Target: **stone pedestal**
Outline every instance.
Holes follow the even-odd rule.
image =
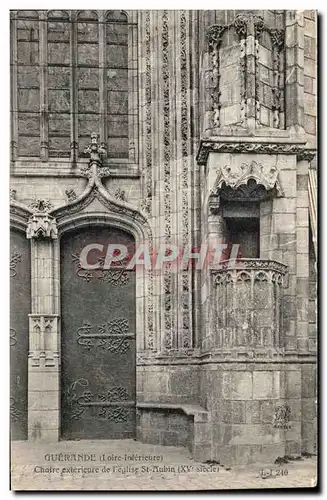
[[[314,359],[308,348],[308,186],[308,152],[303,149],[304,143],[300,141],[293,142],[285,136],[272,140],[259,137],[236,140],[224,137],[213,137],[202,142],[198,156],[199,163],[205,165],[206,191],[203,196],[203,211],[208,214],[205,237],[208,241],[216,239],[216,227],[223,227],[223,214],[228,211],[228,203],[256,202],[260,209],[260,259],[243,259],[217,266],[209,272],[202,288],[206,290],[202,337],[200,397],[202,406],[208,411],[212,437],[211,458],[228,465],[241,464],[265,460],[270,461],[284,455],[297,455],[306,450],[314,450],[315,407],[314,403],[315,381],[312,369]]]

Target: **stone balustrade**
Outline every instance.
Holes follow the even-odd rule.
[[[210,342],[213,348],[244,348],[248,349],[273,347],[277,349],[283,347],[282,307],[283,286],[287,273],[287,266],[277,261],[257,259],[241,259],[234,262],[229,261],[221,264],[218,269],[211,269],[212,286],[210,330],[212,334]]]

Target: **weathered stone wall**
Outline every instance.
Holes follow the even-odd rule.
[[[305,10],[304,13],[304,128],[309,137],[310,144],[314,147],[316,143],[317,129],[317,32],[318,28],[317,21],[317,12],[313,10]]]

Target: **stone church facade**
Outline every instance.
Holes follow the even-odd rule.
[[[316,170],[316,59],[317,23],[315,11],[64,11],[11,11],[11,267],[11,395],[10,404],[12,440],[37,440],[134,438],[145,443],[187,446],[197,460],[215,460],[225,464],[241,464],[316,451],[316,346],[317,175]],[[151,252],[165,244],[198,252],[201,245],[240,245],[238,257],[215,267],[208,263],[175,271],[171,262],[159,269],[140,265],[133,269],[84,269],[79,258],[83,247],[96,243],[105,247],[109,241],[134,249],[146,244]]]

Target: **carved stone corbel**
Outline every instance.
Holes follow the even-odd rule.
[[[253,19],[254,25],[254,35],[256,40],[260,40],[259,39],[265,27],[263,18],[260,16],[255,15]]]
[[[243,14],[238,14],[235,18],[233,23],[232,24],[240,40],[246,38],[247,32],[248,18],[249,17]]]
[[[306,161],[310,162],[314,159],[316,155],[316,151],[315,150],[303,149],[297,156],[298,161]]]
[[[220,202],[220,197],[218,194],[212,193],[211,193],[210,197],[209,195],[208,206],[209,214],[213,215],[217,215],[219,214]]]
[[[214,49],[217,45],[219,46],[222,40],[222,36],[224,32],[224,31],[228,29],[229,25],[213,25],[211,26],[210,26],[207,32],[207,39],[209,47],[209,48]]]

